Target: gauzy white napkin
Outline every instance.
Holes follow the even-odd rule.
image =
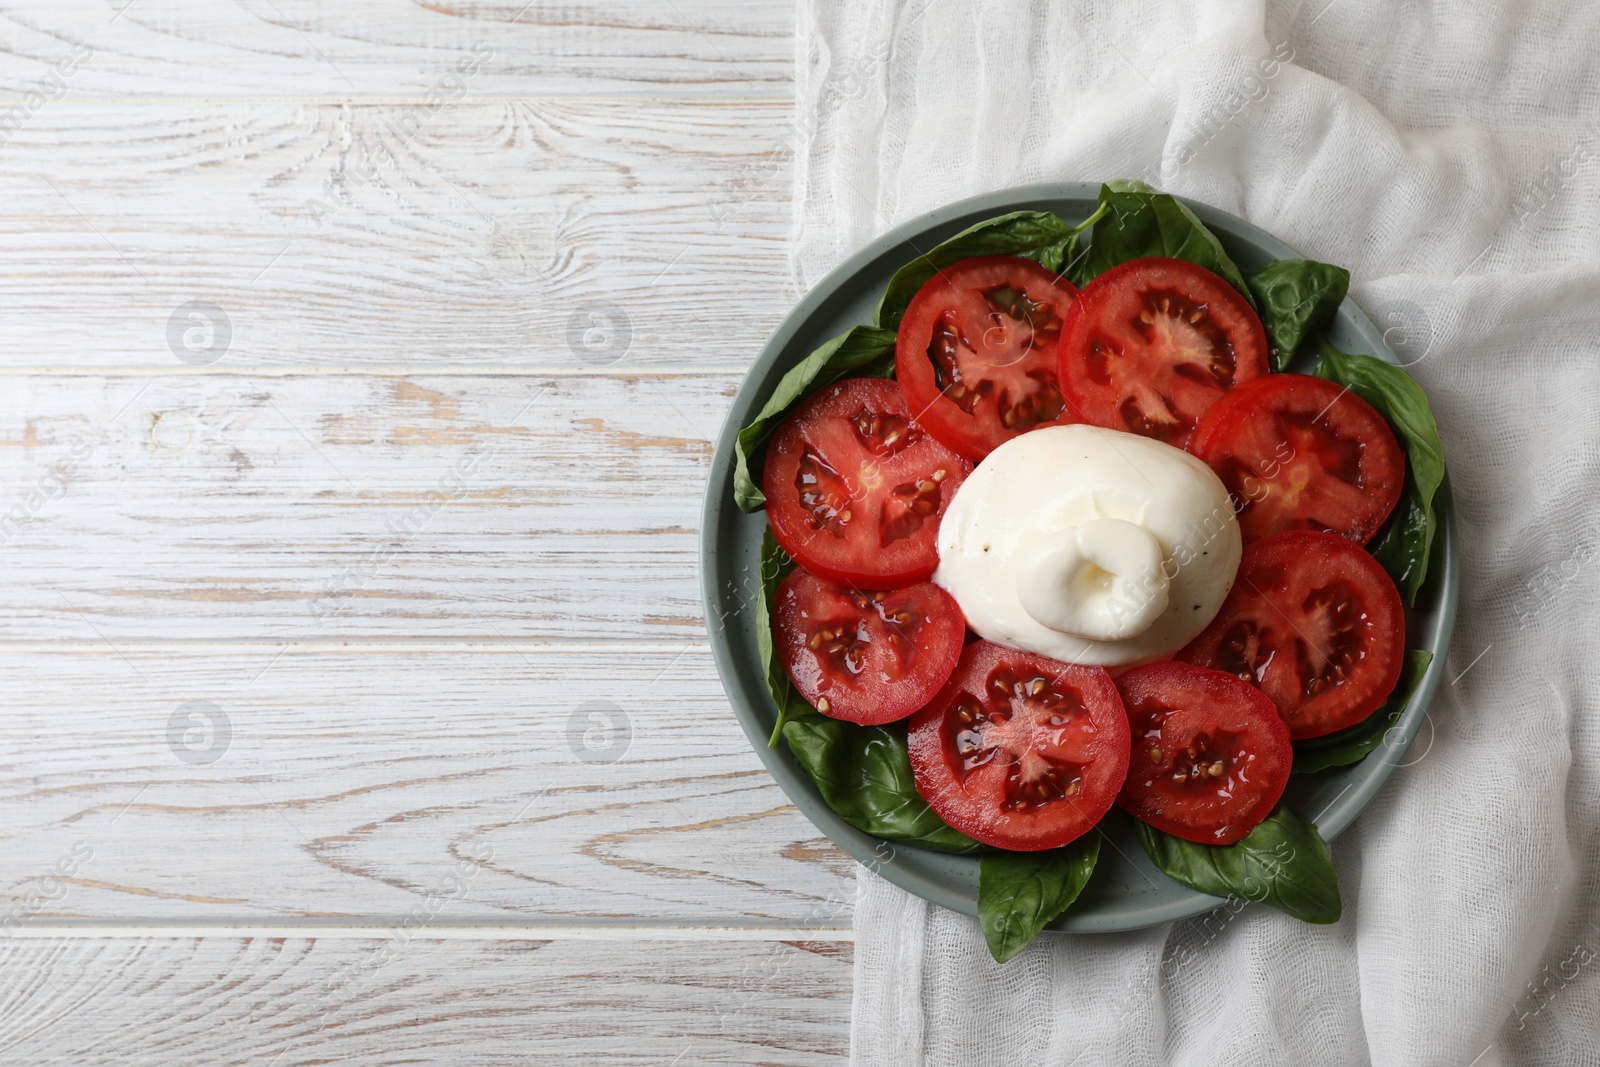
[[[1353,298],[1377,320],[1432,400],[1446,451],[1461,530],[1463,600],[1444,686],[1404,766],[1333,849],[1346,905],[1341,923],[1314,928],[1257,905],[1135,934],[1042,938],[1004,968],[991,962],[978,927],[861,872],[852,1061],[861,1067],[1110,1064],[1498,1065],[1597,1062],[1600,1050],[1600,931],[1595,878],[1600,849],[1600,721],[1596,721],[1600,471],[1600,8],[1548,0],[1309,0],[1305,5],[1137,0],[800,0],[796,271],[805,287],[865,241],[926,210],[980,192],[1045,180],[1139,179],[1246,217],[1309,256],[1350,268]]]

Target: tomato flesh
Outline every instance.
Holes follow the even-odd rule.
[[[1245,543],[1286,530],[1316,530],[1338,534],[1364,545],[1377,533],[1398,502],[1404,485],[1405,456],[1384,417],[1362,398],[1332,382],[1306,375],[1274,374],[1237,387],[1206,412],[1189,449],[1212,467],[1234,498]]]
[[[959,660],[965,631],[963,615],[951,595],[929,581],[889,591],[866,591],[826,581],[797,568],[781,583],[774,603],[776,651],[797,691],[824,715],[861,724],[876,725],[902,719],[926,704],[945,684]]]
[[[960,832],[995,847],[1029,852],[1064,845],[1091,829],[1114,802],[1128,769],[1129,727],[1115,686],[1103,668],[1071,665],[980,640],[965,647],[953,676],[931,703],[911,717],[907,738],[917,789],[941,818]]]
[[[1262,324],[1246,300],[1223,278],[1189,261],[1149,256],[1112,267],[1091,281],[1065,317],[1059,353],[1060,381],[1074,420],[1148,436],[1184,448],[1206,410],[1233,387],[1268,374],[1268,348]]]
[[[1287,784],[1292,762],[1291,738],[1273,703],[1264,693],[1233,675],[1185,663],[1166,661],[1130,669],[1115,680],[1129,718],[1132,739],[1128,776],[1116,802],[1130,814],[1166,833],[1203,844],[1228,845],[1244,837],[1271,812]]]
[[[1033,261],[1019,257],[995,256],[969,258],[941,270],[915,295],[899,325],[895,371],[916,419],[950,448],[976,463],[1005,441],[1037,427],[1071,422],[1057,377],[1057,353],[1063,320],[1078,292],[1070,282]]]
[[[878,378],[851,378],[819,391],[782,423],[769,447],[762,477],[769,522],[778,544],[806,570],[833,581],[877,590],[928,579],[937,565],[936,538],[940,517],[972,466],[940,443],[912,419],[897,383]]]
[[[1388,573],[1360,547],[1338,534],[1291,530],[1246,545],[1234,587],[1210,625],[1177,658],[1232,674],[1260,688],[1273,702],[1295,740],[1325,735],[1361,722],[1382,704],[1398,683],[1404,656],[1404,614],[1398,591]]]

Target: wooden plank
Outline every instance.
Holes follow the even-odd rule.
[[[0,895],[0,1061],[24,1063],[839,1063],[847,1050],[852,864],[789,806],[737,728],[705,650],[693,550],[709,445],[740,372],[794,300],[786,259],[792,4],[686,0],[651,9],[614,0],[309,3],[68,0],[0,14],[1,143],[7,155],[0,253],[0,576],[0,817],[7,864]],[[151,927],[367,930],[393,924],[388,938],[129,938]]]
[[[580,1063],[597,1067],[687,1067],[691,1064],[839,1065],[847,1056],[851,968],[850,945],[803,943],[440,942],[396,937],[383,941],[239,940],[0,942],[0,1056],[6,1063],[122,1067],[136,1064],[301,1067],[316,1064],[448,1063],[454,1065]]]
[[[358,649],[118,650],[0,653],[0,686],[8,696],[0,727],[0,800],[7,867],[0,889],[0,929],[37,932],[63,922],[283,924],[294,920],[388,924],[423,909],[430,923],[649,928],[722,924],[780,932],[848,929],[854,866],[789,804],[738,729],[705,650],[371,651]]]
[[[434,116],[392,104],[50,102],[9,138],[0,183],[0,312],[6,323],[0,367],[213,370],[265,367],[502,366],[578,371],[639,367],[745,367],[795,300],[786,260],[790,104],[786,101],[483,100],[471,95]]]
[[[488,54],[472,81],[476,91],[501,96],[608,93],[642,95],[764,93],[791,96],[793,5],[785,0],[684,0],[646,5],[613,0],[555,4],[542,0],[466,0],[421,4],[392,0],[348,0],[332,5],[303,0],[210,4],[178,0],[54,0],[0,18],[5,61],[0,67],[0,90],[21,94],[34,87],[75,44],[93,51],[64,82],[75,95],[221,97],[421,98],[440,88],[460,58]]]
[[[0,396],[0,640],[461,638],[704,640],[705,630],[697,576],[698,525],[712,442],[736,383],[735,377],[642,375],[579,377],[242,376],[13,378]]]

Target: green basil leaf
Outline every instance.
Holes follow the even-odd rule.
[[[1058,917],[1076,900],[1093,871],[1098,858],[1101,834],[1097,828],[1062,848],[1031,852],[993,851],[980,857],[977,912],[991,954],[998,963],[1005,963],[1023,949],[1049,923]]]
[[[735,451],[734,493],[737,505],[746,512],[753,512],[765,506],[765,496],[751,474],[754,454],[789,413],[812,393],[848,376],[893,378],[896,333],[870,326],[857,326],[826,342],[783,376],[773,394],[755,418],[738,433]]]
[[[1386,703],[1365,720],[1344,730],[1320,737],[1294,743],[1292,773],[1308,773],[1332,767],[1349,765],[1360,761],[1382,744],[1388,732],[1399,720],[1433,657],[1431,652],[1423,650],[1409,650],[1400,679]]]
[[[1408,605],[1413,604],[1417,592],[1425,580],[1430,563],[1431,546],[1437,531],[1436,517],[1430,503],[1424,501],[1412,472],[1408,470],[1401,500],[1385,526],[1368,546],[1369,551],[1393,577]]]
[[[1425,394],[1413,379],[1400,368],[1369,355],[1343,353],[1319,339],[1321,355],[1313,374],[1345,386],[1368,402],[1387,418],[1407,456],[1407,478],[1400,503],[1369,549],[1394,579],[1408,605],[1412,604],[1427,575],[1437,522],[1432,502],[1446,471],[1436,424]]]
[[[1135,826],[1141,845],[1156,867],[1177,881],[1205,893],[1260,902],[1310,923],[1324,924],[1336,922],[1342,912],[1336,873],[1326,845],[1312,823],[1282,804],[1242,840],[1227,846],[1199,844],[1167,834],[1136,820]]]
[[[775,747],[784,725],[792,713],[807,704],[794,689],[781,662],[775,654],[773,625],[776,591],[781,582],[796,565],[777,543],[769,526],[764,532],[760,566],[761,594],[756,603],[755,620],[758,650],[768,689],[779,715],[769,742],[769,748]]]
[[[1256,300],[1238,268],[1224,250],[1219,240],[1188,207],[1169,194],[1160,193],[1138,181],[1116,181],[1102,185],[1099,200],[1104,216],[1095,225],[1080,267],[1074,268],[1072,279],[1080,286],[1111,267],[1133,259],[1156,256],[1185,259],[1218,274],[1235,287],[1254,308]]]
[[[868,727],[829,718],[801,700],[783,727],[783,736],[801,765],[815,781],[822,796],[832,810],[853,827],[878,837],[943,852],[968,853],[985,847],[948,826],[932,810],[916,789],[909,759],[904,722]]]
[[[876,309],[875,320],[881,328],[896,330],[912,298],[940,270],[964,259],[981,256],[1008,255],[1031,259],[1059,274],[1078,253],[1081,233],[1099,217],[1099,212],[1077,226],[1070,225],[1052,212],[1017,211],[978,223],[934,247],[894,273]]]
[[[984,846],[944,824],[917,791],[909,761],[905,723],[870,728],[833,719],[816,711],[794,688],[774,650],[773,627],[776,589],[796,565],[775,541],[770,529],[765,530],[761,561],[761,595],[755,606],[758,650],[770,694],[780,713],[769,744],[775,746],[781,734],[801,765],[815,781],[824,800],[845,821],[869,834],[945,852],[971,852]]]
[[[758,651],[769,692],[779,713],[769,745],[774,746],[781,735],[831,808],[851,825],[876,836],[944,852],[971,852],[984,846],[947,826],[932,810],[917,791],[910,765],[904,722],[881,727],[865,727],[829,718],[816,711],[794,688],[774,649],[773,628],[776,588],[796,566],[773,538],[770,528],[765,531],[761,559],[761,594],[755,605]]]
[[[1273,261],[1252,273],[1245,279],[1255,298],[1269,342],[1272,371],[1283,371],[1304,342],[1330,320],[1347,294],[1350,278],[1349,270],[1328,264],[1303,259]]]

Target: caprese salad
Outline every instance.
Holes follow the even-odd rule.
[[[1135,182],[1104,185],[1096,212],[1075,226],[1048,212],[1020,211],[981,223],[939,245],[894,275],[870,325],[852,328],[792,369],[738,440],[734,492],[744,510],[765,509],[769,525],[756,627],[782,738],[843,820],[889,841],[980,856],[978,912],[995,959],[1007,960],[1078,897],[1098,858],[1101,822],[1115,806],[1133,818],[1140,843],[1160,871],[1205,892],[1258,900],[1312,922],[1335,922],[1341,905],[1329,852],[1311,822],[1280,802],[1291,774],[1357,762],[1384,741],[1429,660],[1405,647],[1406,615],[1427,575],[1444,460],[1423,392],[1401,369],[1373,357],[1340,353],[1319,337],[1348,290],[1348,272],[1308,260],[1281,260],[1244,274],[1183,203]],[[1295,355],[1316,351],[1310,374],[1289,371]]]

